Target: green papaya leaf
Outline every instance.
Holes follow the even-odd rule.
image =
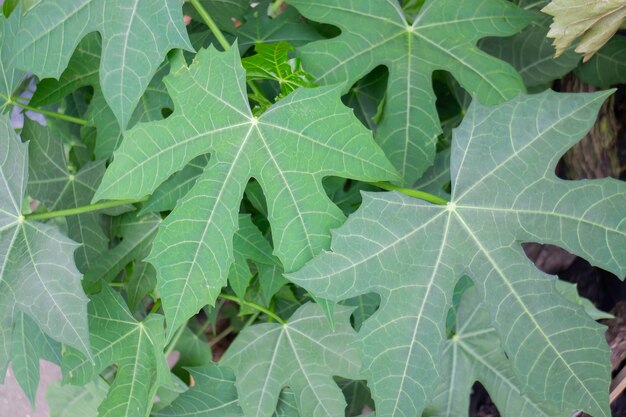
[[[86,164],[80,171],[70,173],[64,147],[64,141],[62,137],[67,134],[51,125],[45,127],[25,117],[22,133],[22,139],[29,142],[29,172],[28,191],[29,195],[43,203],[51,211],[81,207],[89,204],[104,174],[105,168],[104,161],[95,162]],[[80,271],[85,272],[96,262],[100,254],[108,248],[108,240],[100,225],[100,215],[92,212],[66,217],[69,237],[81,244],[75,253],[76,265]]]
[[[209,161],[209,155],[200,155],[192,160],[184,169],[174,174],[167,180],[160,185],[152,194],[149,199],[142,208],[141,213],[164,211],[170,211],[174,209],[178,201],[189,192],[203,172]]]
[[[280,42],[271,44],[257,44],[255,47],[256,54],[242,59],[243,66],[246,71],[247,79],[254,80],[271,80],[278,83],[281,91],[281,97],[285,96],[290,93],[301,87],[315,87],[310,75],[302,68],[300,59],[296,58],[290,58],[288,53],[294,50],[293,46],[285,42]]]
[[[63,235],[52,225],[26,220],[22,212],[22,202],[25,197],[28,178],[28,144],[20,143],[6,115],[0,115],[0,345],[0,380],[3,380],[11,356],[12,336],[15,321],[22,314],[27,314],[48,335],[56,341],[74,347],[89,356],[91,351],[87,334],[87,321],[86,317],[87,299],[81,287],[81,275],[75,266],[73,254],[78,245]],[[38,358],[29,357],[30,361]]]
[[[605,88],[612,85],[626,83],[626,36],[620,35],[616,35],[610,40],[587,62],[582,65],[576,70],[576,74],[579,79],[584,82],[601,88]]]
[[[231,32],[238,38],[238,44],[242,51],[246,51],[255,45],[282,42],[287,42],[292,45],[297,47],[313,41],[323,39],[323,36],[315,29],[313,25],[306,23],[294,7],[286,7],[276,18],[271,18],[267,12],[270,1],[261,1],[255,8],[251,8],[244,17],[245,23]]]
[[[233,238],[233,250],[234,260],[230,270],[228,279],[230,286],[239,298],[245,298],[246,291],[253,276],[248,265],[248,260],[253,261],[257,264],[274,265],[280,266],[280,262],[276,258],[272,256],[272,248],[270,244],[260,231],[253,223],[250,215],[239,215],[239,227]]]
[[[12,94],[24,77],[25,72],[18,69],[12,65],[11,60],[13,55],[11,46],[16,42],[16,35],[20,20],[20,16],[18,12],[7,18],[0,16],[0,108],[1,113],[10,100]]]
[[[62,385],[59,383],[55,383],[48,386],[46,398],[50,411],[50,417],[98,417],[98,407],[106,397],[108,387],[106,383],[99,378],[95,378],[97,379],[82,386]]]
[[[97,159],[108,159],[121,142],[123,129],[121,129],[113,112],[105,100],[100,83],[99,72],[101,59],[102,41],[97,32],[88,35],[79,43],[70,60],[67,67],[58,80],[50,78],[45,79],[39,82],[36,90],[29,104],[38,107],[59,102],[65,97],[83,87],[89,86],[94,88],[94,95],[89,106],[88,110],[84,116],[88,121],[88,125],[96,127],[97,135],[94,152]],[[157,68],[155,74],[141,98],[140,103],[134,110],[128,124],[131,127],[140,122],[159,120],[163,119],[163,109],[171,109],[173,105],[162,81],[163,77],[169,72],[169,65],[166,60]]]
[[[432,87],[432,73],[436,70],[448,70],[474,96],[482,103],[493,104],[505,101],[524,89],[521,78],[511,66],[479,50],[476,45],[479,39],[489,36],[509,36],[519,31],[532,19],[532,15],[503,0],[490,0],[463,2],[455,0],[432,0],[424,4],[411,24],[408,23],[400,6],[396,0],[354,2],[346,0],[293,0],[288,3],[295,7],[307,18],[339,27],[342,33],[338,37],[309,44],[299,49],[305,67],[314,77],[317,84],[345,83],[345,90],[380,64],[388,66],[389,74],[385,106],[375,138],[401,174],[406,184],[412,185],[433,162],[437,137],[441,132],[435,106],[435,97]]]
[[[13,332],[12,357],[11,367],[16,379],[26,394],[33,408],[35,403],[35,398],[39,384],[40,374],[40,369],[39,358],[60,365],[61,361],[61,345],[43,333],[37,324],[25,314],[21,313],[15,321]]]
[[[570,413],[561,413],[548,405],[537,402],[525,394],[516,377],[509,361],[502,350],[497,331],[491,324],[489,312],[480,302],[480,297],[475,288],[468,288],[462,297],[457,314],[456,332],[446,343],[443,352],[442,374],[444,378],[432,403],[427,408],[423,416],[430,417],[469,416],[471,390],[475,381],[479,381],[488,391],[502,417],[549,417],[570,415]]]
[[[152,414],[156,417],[178,417],[182,415],[192,415],[198,417],[242,417],[243,413],[238,403],[238,398],[235,386],[235,377],[231,369],[213,364],[208,364],[201,367],[187,368],[193,379],[195,385],[173,402],[171,406]],[[281,393],[274,417],[298,417],[293,393],[289,390],[285,390]]]
[[[98,374],[111,365],[117,365],[116,376],[108,391],[106,398],[98,407],[99,417],[145,417],[150,410],[157,387],[170,381],[170,372],[163,353],[165,345],[163,316],[151,314],[142,322],[136,321],[119,294],[104,285],[100,293],[91,297],[89,305],[89,320],[90,336],[94,352],[93,362],[75,350],[70,349],[63,353],[62,366],[63,376],[72,384],[85,384],[98,378]]]
[[[136,0],[129,2],[125,0],[48,0],[39,3],[30,9],[22,19],[17,36],[20,40],[19,50],[14,51],[13,61],[17,67],[31,71],[41,78],[59,78],[67,66],[71,56],[81,39],[91,32],[99,32],[102,37],[102,50],[99,75],[103,95],[123,130],[127,126],[141,97],[168,51],[177,48],[192,50],[183,22],[182,9],[182,0],[169,0],[155,7],[154,2],[149,0]],[[51,45],[55,45],[55,51],[50,50]]]
[[[366,194],[361,208],[333,235],[332,252],[324,253],[288,278],[317,296],[337,301],[373,291],[381,295],[381,308],[364,323],[359,334],[365,373],[375,401],[378,415],[419,415],[432,398],[439,373],[440,351],[446,332],[446,318],[457,279],[468,274],[474,280],[522,389],[534,401],[548,404],[566,414],[577,408],[596,416],[608,416],[609,362],[602,327],[589,318],[582,308],[574,305],[557,293],[552,277],[538,271],[524,253],[521,242],[549,243],[562,247],[619,276],[626,275],[626,223],[623,219],[623,208],[626,203],[626,185],[618,180],[566,181],[557,178],[554,171],[559,158],[589,131],[599,108],[610,92],[587,94],[560,94],[549,91],[535,96],[522,95],[502,105],[487,108],[474,100],[461,126],[455,131],[451,152],[452,194],[448,205],[434,205],[396,193]]]
[[[299,89],[272,106],[259,119],[253,116],[245,95],[245,74],[236,48],[222,53],[211,47],[198,53],[192,65],[188,67],[179,54],[171,74],[164,80],[175,103],[173,114],[164,121],[142,124],[127,132],[94,199],[138,199],[153,192],[159,185],[197,156],[212,153],[209,164],[190,192],[181,200],[160,228],[148,260],[157,268],[158,289],[168,323],[169,333],[207,304],[212,304],[225,283],[233,258],[232,240],[237,226],[237,214],[246,184],[254,176],[271,202],[269,220],[273,227],[274,251],[287,270],[295,270],[329,244],[329,229],[340,225],[344,216],[324,193],[321,183],[323,176],[344,176],[366,181],[395,178],[397,174],[372,139],[371,135],[341,103],[339,87]]]
[[[349,91],[347,95],[343,97],[343,102],[354,110],[356,115],[366,127],[375,132],[377,128],[377,123],[381,108],[384,109],[384,100],[388,78],[388,72],[385,67],[380,66],[355,83]]]
[[[350,308],[339,306],[335,308],[335,329],[331,329],[326,316],[322,309],[316,304],[308,303],[299,308],[285,324],[274,323],[260,324],[248,327],[241,332],[222,359],[221,364],[235,370],[237,390],[240,404],[246,416],[270,417],[276,408],[282,388],[286,386],[290,387],[296,396],[298,408],[301,415],[316,417],[338,416],[343,414],[346,404],[341,390],[333,380],[333,374],[358,380],[360,367],[359,354],[351,344],[356,338],[356,333],[349,324]]]
[[[521,32],[511,37],[503,38],[488,38],[480,42],[480,48],[491,55],[499,58],[511,64],[522,77],[527,88],[531,89],[544,88],[549,88],[552,81],[559,79],[578,66],[580,55],[575,52],[573,48],[568,48],[555,59],[554,54],[554,49],[551,41],[547,36],[549,29],[550,17],[538,13],[536,18]]]
[[[102,254],[85,273],[83,286],[88,293],[98,290],[102,284],[113,280],[126,265],[135,260],[142,260],[148,253],[161,221],[160,215],[152,214],[138,216],[136,212],[131,212],[115,218],[115,222],[113,234],[122,238],[121,242]]]
[[[135,310],[147,294],[151,293],[156,287],[156,271],[152,265],[146,262],[136,262],[133,266],[133,270],[128,282],[127,288],[128,304],[131,310]]]

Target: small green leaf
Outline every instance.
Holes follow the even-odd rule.
[[[243,330],[232,344],[222,360],[222,365],[233,368],[237,377],[236,383],[240,404],[246,416],[270,417],[276,408],[282,388],[289,385],[298,400],[298,408],[301,415],[316,417],[338,416],[343,415],[346,403],[341,391],[331,376],[337,375],[358,380],[360,367],[358,351],[351,345],[357,335],[348,322],[351,309],[341,306],[335,307],[335,331],[330,328],[326,315],[317,304],[308,303],[298,309],[285,325],[270,323],[251,326]]]
[[[127,287],[128,303],[131,310],[135,310],[147,294],[151,293],[156,288],[156,271],[151,264],[144,262],[136,262],[133,267],[132,275],[129,278]]]
[[[246,72],[247,79],[254,80],[272,80],[278,82],[282,97],[301,87],[311,88],[315,86],[310,75],[303,70],[300,59],[296,58],[290,58],[288,53],[294,50],[293,46],[285,42],[279,42],[272,44],[257,44],[255,47],[256,54],[246,58],[242,59],[242,64]]]
[[[626,83],[626,36],[620,35],[616,35],[603,46],[590,60],[579,67],[576,71],[576,75],[585,83],[591,84],[598,87],[605,88],[613,85]]]
[[[74,384],[85,384],[95,379],[109,365],[118,365],[115,379],[109,389],[105,400],[98,406],[99,417],[145,417],[150,410],[157,387],[170,381],[170,372],[163,353],[165,345],[163,316],[152,314],[142,322],[137,322],[128,309],[121,296],[105,285],[100,293],[92,297],[89,306],[89,323],[91,340],[94,351],[93,362],[74,350],[67,350],[63,356],[62,369],[64,377]]]
[[[49,385],[46,394],[46,400],[50,409],[50,417],[94,417],[98,416],[98,407],[106,397],[108,386],[99,377],[94,380],[82,386],[64,385],[57,383]]]
[[[148,253],[161,221],[160,215],[151,214],[139,217],[133,211],[116,218],[114,235],[122,237],[121,242],[101,255],[85,273],[83,285],[88,293],[98,290],[103,283],[110,282],[130,261],[143,259]]]
[[[35,322],[22,312],[15,321],[15,326],[13,330],[12,361],[11,367],[16,379],[26,394],[32,405],[34,406],[40,375],[39,370],[40,366],[39,359],[43,359],[56,364],[60,366],[61,360],[61,345],[44,334]]]
[[[242,417],[243,413],[238,403],[237,392],[235,386],[235,376],[230,369],[212,364],[204,366],[187,369],[193,378],[195,385],[176,399],[171,406],[153,413],[154,417],[179,417],[183,415],[192,415],[198,417]],[[274,417],[298,417],[295,396],[290,390],[286,389],[281,393]]]
[[[16,88],[24,78],[25,72],[14,67],[12,63],[13,53],[12,46],[17,42],[16,35],[20,21],[20,13],[15,13],[7,18],[0,16],[0,113],[2,113],[6,104]],[[7,6],[7,1],[3,6]]]

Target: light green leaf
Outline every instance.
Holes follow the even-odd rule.
[[[360,362],[358,353],[351,343],[356,339],[356,333],[349,325],[350,308],[337,306],[335,310],[335,329],[331,329],[325,314],[317,304],[308,303],[298,309],[286,324],[269,323],[251,326],[243,330],[235,340],[221,361],[222,365],[233,368],[237,377],[236,384],[241,406],[246,416],[270,417],[276,408],[282,388],[288,385],[294,392],[301,415],[316,417],[338,416],[343,415],[346,403],[341,391],[331,376],[336,375],[354,379],[359,377]]]
[[[89,356],[90,352],[87,330],[86,310],[87,300],[81,287],[81,276],[74,263],[73,254],[78,245],[60,233],[56,227],[42,223],[26,221],[21,213],[21,205],[26,193],[28,178],[28,145],[22,143],[15,134],[7,117],[0,114],[0,379],[4,377],[10,357],[14,321],[22,313],[31,317],[45,333],[57,341],[75,347]]]
[[[166,211],[170,211],[174,209],[178,201],[186,195],[195,184],[197,180],[204,171],[209,161],[209,155],[200,155],[192,160],[184,169],[174,174],[167,180],[160,185],[152,194],[149,199],[142,208],[141,213]]]
[[[247,79],[252,80],[262,80],[266,79],[278,82],[281,93],[281,98],[301,87],[315,87],[310,75],[302,68],[300,59],[296,58],[289,58],[289,52],[294,50],[293,46],[285,42],[279,42],[271,44],[259,44],[255,46],[256,54],[242,59],[242,63],[245,70]]]
[[[11,367],[16,379],[26,394],[32,405],[34,406],[40,376],[39,369],[40,365],[39,360],[40,358],[56,364],[60,366],[61,360],[61,345],[44,334],[35,322],[22,312],[15,321],[15,325],[13,330],[12,361]]]
[[[579,408],[595,416],[608,416],[609,361],[602,328],[579,307],[568,302],[554,289],[554,278],[537,270],[524,253],[520,242],[552,243],[622,277],[626,272],[626,223],[623,219],[623,208],[626,204],[626,185],[618,180],[564,181],[554,176],[557,160],[591,128],[598,110],[608,93],[582,94],[560,94],[549,91],[535,96],[522,95],[504,104],[492,108],[473,102],[461,126],[455,131],[451,156],[452,176],[451,202],[446,206],[434,205],[396,193],[366,194],[362,207],[333,235],[332,252],[325,253],[288,278],[320,297],[336,301],[375,291],[382,297],[381,307],[361,328],[360,348],[364,355],[364,367],[380,416],[418,415],[431,399],[439,374],[439,353],[446,334],[445,323],[456,281],[466,273],[474,280],[522,388],[533,401],[546,402],[565,413]]]
[[[480,302],[480,298],[475,288],[469,288],[463,296],[457,314],[456,333],[446,343],[443,352],[442,374],[444,378],[433,401],[422,416],[427,417],[469,417],[470,399],[473,384],[477,380],[484,386],[503,417],[566,417],[571,415],[571,411],[561,412],[545,404],[539,403],[528,397],[520,386],[511,366],[502,349],[496,329],[492,327],[489,312]]]
[[[604,88],[615,84],[626,83],[626,36],[616,35],[610,40],[587,62],[582,65],[577,69],[576,74],[583,82],[599,87]]]
[[[121,242],[101,255],[85,273],[83,286],[88,293],[98,290],[102,283],[110,282],[130,262],[143,259],[148,253],[161,221],[160,215],[152,214],[139,217],[134,211],[115,218],[114,235],[122,237]]]
[[[248,260],[253,261],[258,265],[260,264],[280,266],[280,262],[276,258],[272,256],[272,248],[270,244],[257,227],[252,222],[250,215],[239,215],[239,227],[234,236],[233,243],[233,250],[234,260],[229,273],[228,281],[230,286],[238,297],[244,299],[248,286],[253,275],[248,265]]]
[[[96,378],[94,381],[82,386],[63,385],[56,383],[48,386],[46,397],[50,410],[50,417],[97,417],[98,413],[97,409],[100,404],[106,397],[108,386],[100,378]]]
[[[104,174],[105,168],[104,161],[89,163],[76,173],[70,173],[64,147],[63,137],[68,135],[52,125],[45,127],[25,117],[21,136],[23,141],[29,141],[29,171],[28,194],[41,202],[51,211],[81,207],[89,204]],[[108,240],[100,225],[100,215],[93,213],[85,213],[66,217],[69,237],[82,244],[74,254],[78,269],[83,272],[88,271],[97,260],[100,254],[108,248]]]
[[[287,279],[284,276],[284,271],[281,265],[258,264],[259,284],[259,295],[264,306],[269,306],[274,296],[279,292],[282,287],[288,283]]]
[[[304,16],[313,20],[338,26],[342,34],[335,38],[312,43],[299,49],[305,67],[314,77],[318,84],[344,83],[346,89],[380,64],[389,68],[389,80],[382,121],[377,130],[376,139],[401,174],[406,184],[412,185],[433,162],[437,137],[441,132],[435,106],[435,97],[432,87],[432,72],[441,69],[448,71],[474,96],[482,103],[493,104],[505,101],[524,89],[521,78],[511,66],[480,51],[476,46],[479,39],[489,36],[510,36],[523,28],[533,16],[503,0],[477,0],[460,2],[456,0],[432,0],[426,3],[410,25],[396,0],[354,2],[347,0],[291,0],[290,4],[296,7]]]
[[[314,27],[304,21],[296,9],[292,7],[288,7],[281,12],[277,17],[271,18],[267,12],[270,1],[262,1],[254,8],[249,10],[244,17],[245,23],[232,32],[237,36],[239,46],[244,52],[254,45],[275,43],[280,42],[286,42],[297,47],[313,41],[323,39]]]
[[[179,396],[169,407],[152,414],[156,417],[178,417],[182,416],[211,417],[241,417],[243,413],[238,403],[237,392],[235,386],[235,376],[230,369],[212,364],[207,364],[206,366],[189,368],[189,372],[192,376],[195,384],[191,389]],[[280,395],[275,416],[277,417],[298,416],[293,393],[289,390],[284,390]]]
[[[20,13],[14,13],[8,19],[0,15],[0,113],[4,110],[5,104],[24,77],[25,72],[17,69],[10,63],[13,55],[12,46],[16,41],[15,37],[17,32],[20,20]]]
[[[144,298],[148,294],[154,290],[156,286],[156,271],[153,266],[145,262],[136,262],[133,266],[133,270],[129,280],[128,281],[127,290],[128,302],[130,309],[134,311]]]
[[[553,81],[561,78],[575,68],[580,60],[580,55],[575,52],[573,48],[569,48],[556,58],[554,56],[554,49],[551,42],[547,37],[550,21],[548,16],[538,14],[534,21],[520,33],[508,38],[488,38],[479,43],[482,50],[511,64],[522,77],[526,86],[530,89],[539,87],[543,89]]]
[[[273,229],[275,253],[288,271],[296,269],[330,243],[329,230],[343,222],[343,215],[324,193],[321,183],[324,176],[344,176],[366,181],[395,178],[396,173],[368,132],[339,101],[340,88],[299,89],[271,107],[259,118],[253,117],[245,93],[245,76],[236,47],[222,54],[212,47],[199,52],[190,68],[178,56],[172,72],[165,80],[175,104],[173,114],[165,121],[142,124],[127,132],[124,140],[107,171],[95,199],[111,199],[140,198],[152,192],[171,175],[184,167],[196,156],[213,153],[203,174],[161,226],[148,259],[157,269],[158,283],[170,332],[207,304],[212,304],[225,283],[233,258],[232,239],[237,228],[238,210],[246,184],[254,176],[271,203],[268,216]]]
[[[388,78],[388,72],[385,67],[380,66],[355,83],[349,91],[347,95],[343,97],[343,102],[354,110],[356,115],[366,127],[375,132],[377,128],[377,117],[382,105],[384,109],[383,101],[385,96]]]
[[[146,88],[169,50],[177,48],[192,50],[183,22],[182,9],[182,0],[168,0],[155,7],[155,3],[150,0],[49,0],[38,3],[23,16],[17,36],[20,40],[19,50],[15,51],[14,61],[16,66],[34,73],[41,78],[59,78],[66,67],[74,50],[82,38],[95,30],[101,34],[103,42],[100,69],[100,83],[105,99],[114,113],[122,129],[126,127]],[[50,50],[50,45],[55,45],[55,51]]]
[[[555,39],[553,44],[556,48],[556,57],[560,56],[577,38],[581,38],[575,50],[579,53],[584,54],[584,62],[588,61],[618,30],[626,18],[626,2],[621,0],[553,0],[541,11],[555,17],[547,36]]]
[[[448,188],[451,180],[450,173],[450,147],[436,154],[433,166],[427,170],[419,181],[415,183],[415,188],[423,191],[429,193],[436,195],[445,199],[449,199],[450,196]]]
[[[58,80],[48,78],[39,82],[33,97],[29,104],[38,107],[59,102],[65,97],[83,87],[90,86],[94,88],[94,94],[87,112],[85,116],[90,126],[95,126],[97,130],[97,137],[94,150],[97,159],[108,159],[121,142],[123,133],[112,110],[106,102],[100,84],[99,76],[100,58],[102,43],[100,36],[95,32],[86,36],[79,44],[72,56],[66,69]],[[157,68],[154,76],[140,100],[139,105],[135,108],[129,123],[131,127],[140,122],[159,120],[163,119],[163,109],[171,109],[173,105],[162,81],[163,77],[169,72],[169,65],[166,60]]]
[[[170,374],[163,352],[165,345],[163,316],[152,314],[142,322],[137,322],[128,309],[120,295],[105,285],[100,293],[92,297],[89,306],[89,324],[91,340],[94,352],[93,362],[74,350],[64,352],[62,366],[63,375],[71,384],[85,384],[95,379],[109,365],[118,365],[115,379],[110,387],[106,399],[98,406],[99,417],[145,417],[150,410],[155,392],[158,386],[169,382]]]

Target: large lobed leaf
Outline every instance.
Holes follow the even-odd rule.
[[[44,332],[55,340],[77,348],[89,357],[90,353],[86,315],[87,299],[81,287],[81,276],[75,265],[73,253],[78,245],[60,233],[56,227],[42,223],[26,221],[22,214],[22,202],[25,196],[28,179],[28,145],[20,142],[6,116],[0,114],[0,344],[0,378],[4,377],[10,357],[14,321],[22,314],[28,315]]]
[[[482,52],[476,45],[479,39],[489,36],[510,36],[523,28],[534,16],[503,0],[476,0],[460,2],[456,0],[432,0],[426,3],[410,25],[396,0],[365,1],[341,0],[291,0],[290,4],[296,7],[304,16],[313,20],[338,26],[342,33],[338,37],[309,44],[299,49],[305,67],[315,78],[318,84],[345,83],[346,89],[379,65],[386,65],[390,72],[382,121],[377,130],[376,139],[401,174],[406,184],[413,184],[432,163],[435,153],[436,140],[441,130],[435,106],[435,96],[432,85],[432,73],[436,70],[448,70],[474,96],[482,103],[493,104],[505,101],[524,89],[521,78],[511,66]]]
[[[58,78],[66,67],[74,50],[82,38],[93,31],[102,34],[102,57],[100,65],[100,82],[104,96],[122,128],[126,127],[144,91],[169,50],[177,48],[192,49],[183,23],[182,0],[169,0],[157,3],[151,0],[43,0],[28,10],[22,20],[16,37],[20,41],[14,45],[14,58],[15,66],[32,72],[41,78]],[[52,44],[56,50],[50,50]]]
[[[148,259],[157,268],[158,284],[168,322],[168,335],[207,303],[212,303],[225,283],[233,257],[232,240],[237,227],[238,210],[246,184],[253,176],[260,183],[270,204],[268,217],[272,226],[275,252],[287,270],[295,270],[330,243],[329,229],[339,226],[345,217],[325,194],[321,181],[324,176],[341,176],[367,181],[395,178],[397,174],[373,140],[371,135],[339,100],[339,87],[297,90],[270,108],[260,117],[253,117],[245,92],[245,76],[236,47],[223,54],[211,47],[198,53],[192,65],[187,67],[179,54],[165,82],[175,104],[173,114],[165,121],[142,124],[129,131],[106,173],[95,199],[137,199],[151,193],[172,174],[182,169],[195,157],[211,152],[211,158],[202,175],[161,226]]]
[[[608,94],[558,94],[550,91],[537,96],[521,96],[493,108],[473,102],[461,126],[455,132],[451,156],[452,196],[447,206],[437,206],[395,193],[365,194],[363,206],[333,235],[332,252],[324,253],[289,278],[318,296],[337,301],[373,291],[381,295],[381,308],[362,326],[360,344],[364,357],[364,365],[379,416],[418,415],[431,398],[439,374],[440,352],[445,336],[445,321],[456,281],[465,273],[474,280],[520,385],[530,398],[566,412],[579,408],[595,416],[608,416],[608,352],[601,329],[582,309],[561,297],[554,288],[553,278],[538,271],[522,252],[521,241],[555,244],[623,277],[626,272],[626,223],[622,217],[626,199],[626,184],[610,179],[587,181],[563,181],[553,174],[560,156],[591,128],[596,112]]]

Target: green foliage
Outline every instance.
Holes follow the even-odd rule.
[[[103,43],[100,67],[100,80],[105,98],[122,128],[126,127],[141,97],[165,55],[170,49],[179,48],[192,50],[182,20],[181,0],[166,1],[158,7],[151,1],[137,0],[130,3],[122,0],[66,0],[62,1],[41,1],[29,10],[23,18],[16,36],[21,41],[18,49],[14,50],[15,67],[29,70],[42,78],[50,77],[58,78],[67,66],[72,53],[82,38],[89,33],[96,31],[100,33]],[[50,50],[52,44],[56,50]]]
[[[422,8],[411,24],[406,21],[402,10],[395,1],[363,2],[347,2],[339,0],[293,0],[289,2],[308,18],[337,26],[343,31],[337,38],[315,42],[300,49],[300,54],[306,67],[313,75],[317,84],[347,83],[352,84],[380,64],[388,66],[390,72],[383,119],[377,131],[377,141],[400,172],[405,184],[412,184],[433,162],[436,140],[441,131],[434,105],[435,96],[432,90],[432,71],[446,69],[471,93],[482,102],[492,104],[507,100],[524,89],[520,77],[511,66],[476,49],[477,40],[489,36],[506,36],[514,34],[525,26],[532,16],[504,1],[459,2],[455,0],[432,2]]]
[[[366,195],[363,206],[334,235],[332,251],[318,257],[288,278],[311,291],[317,296],[337,301],[375,290],[383,299],[380,311],[364,323],[360,333],[365,369],[380,413],[418,415],[427,404],[438,376],[439,350],[443,340],[445,318],[456,281],[466,272],[476,283],[523,389],[540,401],[552,401],[558,410],[581,408],[595,416],[607,415],[607,350],[599,328],[586,314],[559,296],[549,278],[530,265],[519,243],[530,240],[557,244],[620,276],[626,273],[626,238],[622,213],[614,208],[626,203],[626,186],[617,180],[599,180],[589,183],[565,183],[553,174],[558,158],[588,131],[607,92],[585,95],[560,95],[548,92],[535,96],[521,96],[495,108],[474,103],[455,134],[452,151],[452,199],[446,206],[436,206],[395,193]],[[589,341],[573,350],[566,350],[572,338]],[[572,388],[557,383],[565,375]]]
[[[75,347],[87,355],[91,352],[87,335],[86,298],[80,286],[81,275],[74,264],[73,252],[79,246],[52,226],[38,222],[26,221],[22,213],[22,201],[25,196],[28,177],[28,145],[21,143],[13,130],[7,117],[0,114],[0,134],[2,139],[0,143],[0,236],[0,309],[2,313],[0,332],[0,374],[3,378],[11,356],[14,321],[21,318],[22,313],[33,319],[44,332],[59,342]]]
[[[554,93],[548,87],[569,72],[601,89],[624,82],[624,37],[618,34],[583,64],[573,45],[559,44],[560,57],[554,58],[545,0],[287,0],[166,0],[6,0],[0,20],[0,378],[9,366],[31,403],[37,394],[40,359],[62,365],[63,384],[51,387],[47,395],[52,417],[240,416],[245,417],[351,417],[374,411],[378,417],[467,415],[473,382],[480,381],[503,416],[565,416],[579,409],[597,417],[608,416],[609,359],[599,320],[611,317],[577,294],[576,287],[540,272],[523,253],[522,242],[555,244],[622,278],[626,273],[626,186],[617,179],[565,181],[554,175],[559,158],[588,132],[610,90],[587,94]],[[592,25],[584,39],[607,37]]]
[[[158,185],[197,156],[209,152],[213,154],[202,175],[161,226],[148,259],[157,269],[158,289],[162,296],[170,333],[208,303],[213,303],[225,281],[232,261],[232,238],[237,228],[237,211],[246,184],[252,176],[259,181],[265,194],[274,203],[268,217],[274,228],[275,253],[289,271],[296,269],[329,244],[328,230],[339,225],[344,216],[325,195],[319,184],[323,176],[335,175],[370,181],[393,178],[397,175],[368,133],[339,101],[339,88],[300,89],[270,108],[259,118],[253,116],[244,94],[245,75],[236,49],[221,53],[212,48],[198,52],[192,66],[187,67],[179,55],[166,83],[174,101],[175,112],[163,122],[141,125],[127,132],[121,148],[117,151],[96,195],[96,199],[138,199],[154,191]]]

